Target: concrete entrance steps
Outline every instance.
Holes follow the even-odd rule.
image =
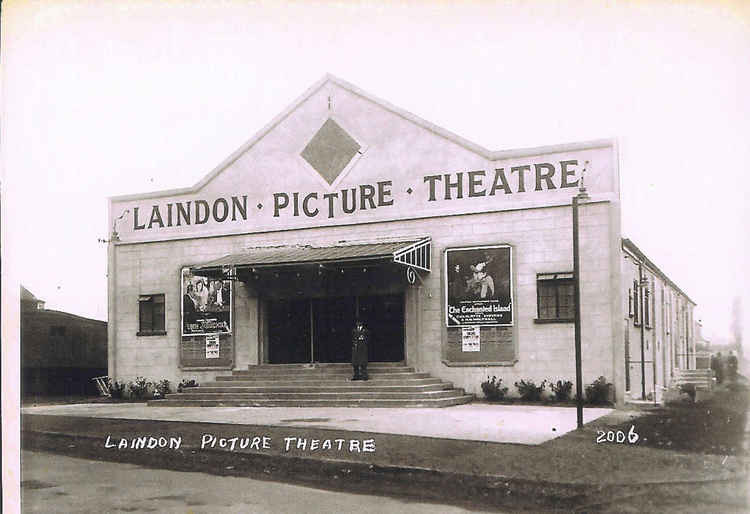
[[[257,407],[444,407],[468,403],[473,399],[473,395],[468,395],[461,389],[454,388],[452,384],[416,371],[399,363],[371,363],[368,367],[369,381],[351,381],[352,367],[345,363],[329,364],[288,364],[251,366],[246,370],[234,371],[230,376],[220,376],[195,388],[186,389],[181,393],[169,394],[166,399],[149,401],[150,406],[230,406]]]
[[[686,385],[691,384],[699,388],[710,390],[713,388],[714,381],[713,370],[709,369],[676,369],[673,384],[678,387],[681,385]]]

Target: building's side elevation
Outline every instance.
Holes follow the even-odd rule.
[[[107,374],[107,322],[91,319],[60,311],[45,309],[44,303],[21,285],[21,322],[20,326],[21,344],[22,393],[26,397],[38,395],[76,395],[95,394],[97,389],[91,378]]]
[[[622,249],[623,303],[624,312],[623,323],[625,350],[625,387],[629,398],[637,400],[661,400],[664,392],[674,381],[676,369],[696,369],[694,302],[671,280],[629,239],[623,239]]]

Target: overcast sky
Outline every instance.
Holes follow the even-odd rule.
[[[590,2],[400,2],[76,1],[5,1],[2,7],[2,96],[3,232],[11,251],[2,264],[51,308],[106,320],[106,245],[96,241],[107,236],[106,197],[193,185],[327,72],[491,150],[500,150],[612,137],[620,139],[623,231],[696,302],[709,334],[728,335],[732,297],[747,291],[748,235],[747,178],[750,147],[750,9],[739,2]]]

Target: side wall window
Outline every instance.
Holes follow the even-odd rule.
[[[574,287],[573,273],[568,272],[563,273],[537,274],[538,320],[545,321],[573,321],[575,316]]]
[[[165,298],[164,294],[154,294],[152,295],[141,295],[139,298],[139,330],[138,335],[163,335],[165,332]]]

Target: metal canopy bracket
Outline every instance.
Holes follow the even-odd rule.
[[[431,242],[430,238],[425,238],[397,251],[393,255],[393,261],[398,264],[405,266],[405,277],[408,284],[414,285],[418,278],[420,285],[423,284],[423,280],[419,272],[431,272]]]
[[[424,281],[421,275],[421,270],[415,267],[411,266],[407,266],[405,269],[405,275],[408,285],[415,285],[418,279],[420,285],[424,285]]]
[[[430,238],[425,238],[413,244],[394,252],[393,256],[394,262],[416,269],[427,272],[431,272],[431,242]]]

